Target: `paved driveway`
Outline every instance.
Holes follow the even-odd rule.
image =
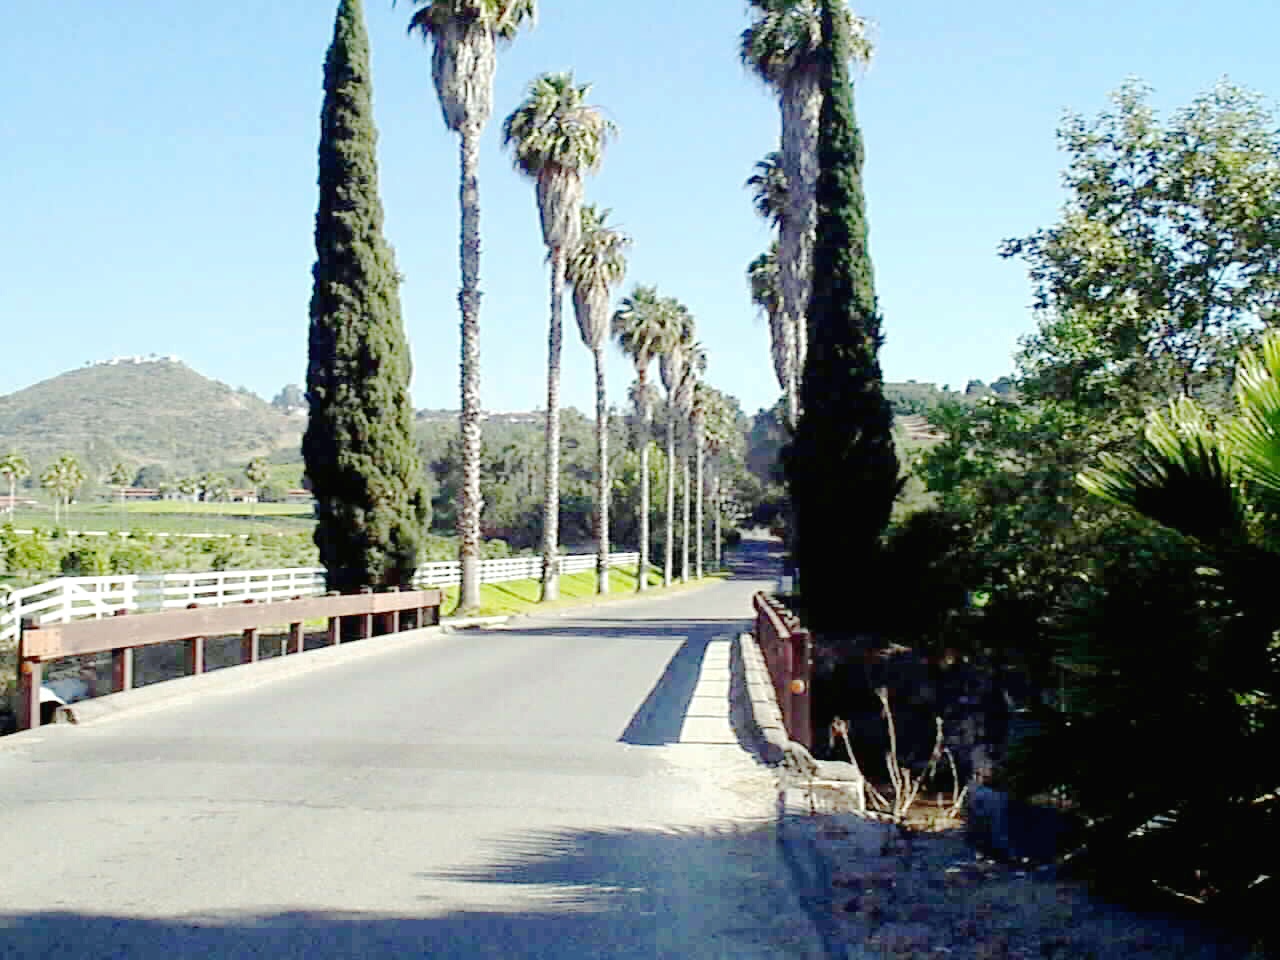
[[[529,618],[498,630],[468,631],[357,651],[337,666],[75,727],[47,727],[0,751],[0,817],[7,867],[0,875],[0,957],[392,957],[489,958],[820,957],[820,945],[793,896],[773,838],[773,779],[740,749],[727,723],[728,640],[750,615],[751,575],[769,572],[760,545],[753,545],[739,579],[662,599],[630,601],[556,617]]]

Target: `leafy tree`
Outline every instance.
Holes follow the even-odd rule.
[[[1026,345],[1027,374],[1052,395],[1119,407],[1139,416],[1151,396],[1200,395],[1227,371],[1236,349],[1273,315],[1280,293],[1275,266],[1280,260],[1280,131],[1258,95],[1223,81],[1163,124],[1148,103],[1150,90],[1131,80],[1112,95],[1113,109],[1091,120],[1069,113],[1057,134],[1068,159],[1064,179],[1069,197],[1060,223],[1025,238],[1006,241],[1001,254],[1026,259],[1036,290],[1038,307],[1048,318]]]
[[[777,93],[781,113],[781,176],[786,185],[786,207],[779,220],[779,249],[780,311],[787,326],[792,376],[804,369],[808,334],[806,319],[813,272],[812,260],[817,209],[818,148],[820,112],[823,104],[823,67],[822,0],[749,0],[748,6],[755,19],[741,37],[741,61]],[[841,19],[839,35],[844,46],[836,53],[845,61],[869,62],[872,51],[865,20],[852,14],[843,0],[834,14]]]
[[[637,285],[615,312],[612,321],[612,333],[622,352],[632,359],[636,372],[636,380],[631,392],[632,405],[635,412],[635,441],[639,451],[639,546],[640,558],[637,579],[637,591],[646,589],[649,564],[649,447],[653,405],[653,391],[649,383],[649,372],[654,359],[665,353],[678,330],[667,300],[660,297],[656,287]]]
[[[320,197],[315,232],[317,256],[312,297],[307,384],[310,419],[302,442],[306,469],[316,501],[317,524],[314,535],[330,588],[347,592],[366,585],[410,584],[429,519],[429,507],[413,435],[413,413],[409,398],[410,360],[401,322],[397,275],[391,251],[382,234],[383,214],[379,198],[368,42],[360,0],[341,0],[325,67],[325,90],[319,156]]]
[[[858,632],[857,612],[846,602],[850,563],[865,583],[872,585],[879,542],[901,484],[892,435],[892,412],[883,392],[878,355],[882,343],[881,320],[873,283],[862,189],[863,142],[855,119],[846,52],[852,48],[848,24],[835,0],[823,0],[820,54],[821,132],[818,144],[818,220],[808,324],[811,332],[801,393],[802,409],[786,469],[796,523],[795,554],[801,572],[801,592],[812,629],[839,642]],[[844,562],[832,563],[832,549],[838,549]]]
[[[245,468],[245,475],[252,486],[254,495],[250,503],[252,514],[256,513],[256,505],[261,496],[264,485],[270,477],[270,470],[266,461],[261,457],[255,457],[249,461]]]
[[[271,406],[283,412],[287,412],[306,407],[305,395],[298,384],[286,384],[271,401]]]
[[[30,465],[26,457],[20,453],[11,451],[0,459],[0,475],[5,478],[9,486],[9,501],[8,512],[11,518],[14,514],[16,494],[16,484],[30,476]]]
[[[582,226],[580,242],[567,260],[567,278],[573,287],[575,312],[584,344],[592,351],[595,365],[596,389],[596,422],[598,471],[596,501],[597,593],[608,593],[609,577],[609,533],[608,414],[605,375],[604,348],[610,323],[609,305],[611,289],[622,282],[626,268],[626,252],[632,242],[630,237],[607,224],[610,210],[600,210],[592,204],[582,207]]]
[[[461,485],[457,516],[461,581],[458,609],[471,612],[480,606],[480,517],[481,425],[479,335],[480,284],[480,216],[478,174],[480,137],[492,111],[493,87],[498,45],[513,41],[521,27],[532,22],[536,14],[536,0],[413,0],[417,8],[409,27],[433,43],[432,74],[446,127],[460,136],[460,230],[461,394],[460,433],[462,438]]]
[[[576,84],[570,72],[541,74],[530,84],[526,98],[507,118],[503,127],[504,142],[513,152],[516,169],[534,181],[543,235],[551,268],[545,486],[543,522],[543,572],[541,601],[558,599],[559,445],[560,441],[559,404],[562,299],[568,258],[578,244],[581,233],[581,207],[584,175],[596,172],[602,160],[605,144],[616,129],[597,107],[587,104],[590,84]]]

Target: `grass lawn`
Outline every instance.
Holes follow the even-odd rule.
[[[595,592],[596,572],[591,570],[560,577],[560,599],[554,603],[540,604],[538,600],[540,592],[540,581],[533,579],[481,585],[481,608],[476,615],[485,616],[506,615],[584,605],[586,603],[609,602],[636,597],[637,578],[632,570],[612,568],[610,572],[610,594],[599,597]],[[727,571],[707,574],[702,581],[692,580],[687,584],[675,584],[667,590],[663,591],[661,572],[651,568],[648,575],[649,590],[645,595],[650,596],[708,584],[728,577]],[[456,607],[458,596],[458,586],[444,588],[445,598],[442,609],[448,616]]]
[[[143,530],[156,533],[205,533],[228,534],[274,533],[309,533],[314,523],[311,504],[262,503],[258,504],[214,502],[210,503],[183,501],[144,501],[121,504],[103,502],[73,505],[69,514],[59,517],[61,527],[75,530],[114,531]],[[55,525],[52,508],[19,508],[15,513],[13,524],[18,529],[40,528],[48,531]]]

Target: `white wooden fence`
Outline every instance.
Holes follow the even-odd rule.
[[[41,623],[56,623],[114,615],[119,610],[146,611],[202,605],[219,605],[247,601],[264,602],[324,594],[324,568],[286,568],[282,569],[91,577],[64,577],[0,595],[0,643],[15,640],[21,620],[30,616]],[[489,583],[540,578],[541,556],[481,560],[480,582]],[[416,586],[452,587],[460,582],[460,564],[456,561],[421,563],[413,580]],[[560,574],[595,570],[596,554],[560,556]],[[611,553],[610,566],[618,567],[636,566],[640,557],[637,553]]]

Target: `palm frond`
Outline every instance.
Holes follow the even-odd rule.
[[[1078,482],[1092,494],[1131,509],[1163,525],[1214,546],[1237,546],[1247,542],[1247,507],[1241,487],[1239,466],[1214,430],[1205,411],[1191,399],[1183,397],[1172,402],[1166,412],[1151,414],[1140,449],[1132,456],[1103,455],[1100,465],[1079,473]]]
[[[1280,333],[1273,331],[1264,335],[1259,354],[1251,350],[1243,350],[1237,367],[1235,390],[1237,413],[1227,428],[1226,434],[1254,493],[1275,513],[1280,513],[1280,461]]]

